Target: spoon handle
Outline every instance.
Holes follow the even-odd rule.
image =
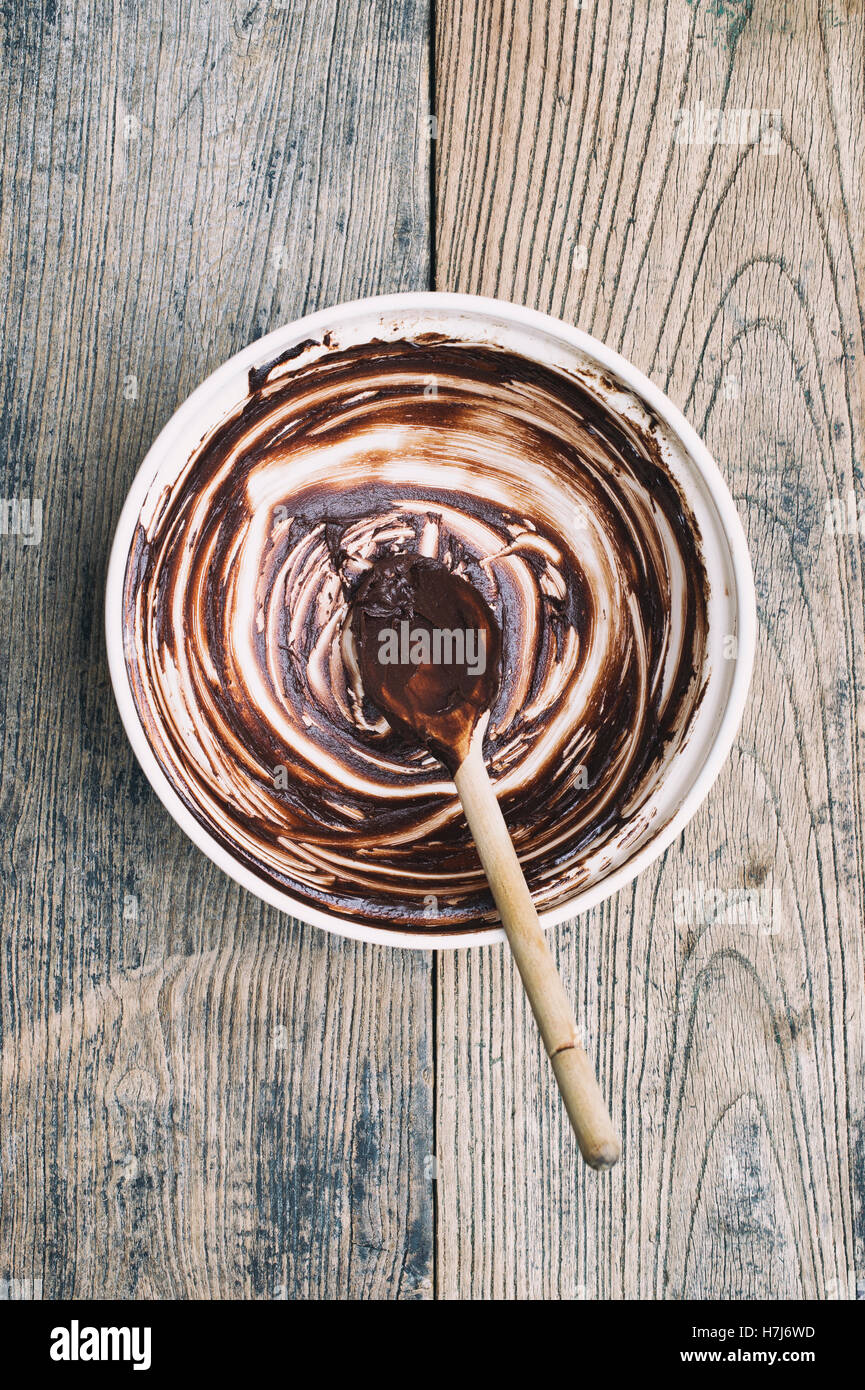
[[[483,759],[480,737],[473,739],[470,750],[453,777],[460,799],[519,971],[583,1157],[591,1167],[602,1170],[614,1166],[622,1150],[588,1056],[580,1043],[573,1011],[558,974]]]

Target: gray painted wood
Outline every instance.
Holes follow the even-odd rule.
[[[555,313],[606,340],[654,378],[689,415],[723,468],[742,513],[756,568],[760,635],[753,691],[735,751],[709,800],[680,840],[630,890],[556,933],[558,957],[624,1135],[623,1165],[602,1179],[581,1167],[509,960],[500,947],[443,957],[438,968],[438,1291],[446,1297],[851,1297],[863,1292],[863,752],[865,745],[862,536],[831,533],[826,504],[853,491],[865,518],[863,479],[863,27],[861,4],[594,2],[553,6],[524,0],[442,0],[436,16],[438,288],[494,294]],[[765,145],[679,143],[677,113],[698,107],[768,110]]]
[[[102,590],[110,536],[126,490],[150,441],[187,392],[232,352],[279,323],[337,300],[429,283],[428,9],[424,0],[263,4],[104,4],[3,6],[0,304],[4,350],[0,432],[6,497],[44,500],[42,544],[0,539],[0,587],[7,635],[2,678],[2,943],[0,947],[0,1278],[41,1281],[45,1296],[246,1297],[428,1297],[433,1289],[431,958],[354,945],[287,921],[234,886],[182,837],[147,786],[126,741],[110,694],[102,635]]]

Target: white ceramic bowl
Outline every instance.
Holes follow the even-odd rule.
[[[646,407],[660,423],[662,451],[699,524],[710,587],[706,689],[683,748],[676,753],[659,790],[652,797],[653,824],[658,827],[626,861],[540,917],[546,928],[584,911],[620,889],[660,855],[679,834],[707,794],[729,752],[742,715],[752,669],[756,628],[754,584],[746,541],[731,495],[707,449],[676,407],[644,375],[608,347],[565,323],[516,305],[478,297],[424,292],[374,298],[329,308],[278,329],[243,350],[212,374],[177,410],[148,452],[131,487],[117,526],[109,564],[106,599],[106,637],[111,677],[121,717],[139,762],[164,805],[194,843],[237,882],[277,908],[330,931],[362,940],[426,949],[485,944],[504,939],[499,929],[440,935],[372,927],[308,906],[259,877],[218,843],[191,814],[162,771],[139,720],[124,659],[123,592],[126,563],[140,512],[152,485],[172,484],[203,436],[247,394],[249,368],[263,366],[294,345],[329,333],[339,346],[437,331],[465,341],[494,343],[540,361],[570,368],[618,412],[644,419]],[[730,660],[729,638],[735,635],[737,656]]]

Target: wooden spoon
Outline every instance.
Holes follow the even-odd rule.
[[[440,563],[417,555],[397,555],[378,561],[364,576],[351,601],[351,631],[365,693],[399,731],[423,742],[451,773],[583,1157],[594,1169],[608,1169],[618,1161],[621,1148],[587,1054],[580,1043],[574,1015],[548,946],[484,762],[482,743],[499,680],[501,640],[495,617],[479,592]]]

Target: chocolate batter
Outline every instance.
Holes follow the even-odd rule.
[[[397,556],[421,556],[464,580],[488,607],[500,637],[499,669],[485,741],[485,757],[539,908],[551,906],[628,858],[657,826],[643,808],[688,729],[704,680],[707,584],[697,528],[651,434],[612,412],[574,377],[493,347],[426,341],[369,344],[256,372],[247,399],[204,440],[173,486],[148,498],[129,556],[126,579],[126,660],[140,716],[166,775],[199,821],[255,873],[311,904],[380,926],[463,930],[495,921],[494,909],[450,779],[424,744],[410,741],[374,705],[348,638],[350,602],[372,566]]]
[[[499,677],[500,639],[494,616],[483,598],[471,585],[436,560],[410,553],[378,560],[359,585],[352,601],[352,626],[365,693],[414,744],[419,739],[454,773],[466,756],[478,720],[492,705]]]

